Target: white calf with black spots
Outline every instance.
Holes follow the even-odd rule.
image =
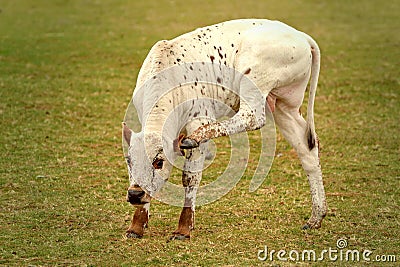
[[[138,133],[134,133],[124,123],[123,132],[125,141],[129,144],[128,159],[128,166],[131,184],[127,196],[129,202],[138,206],[131,225],[127,232],[127,237],[142,237],[148,220],[151,196],[158,192],[168,178],[172,168],[171,159],[180,155],[185,155],[182,179],[186,194],[178,228],[173,234],[172,239],[188,239],[194,226],[194,217],[196,193],[202,176],[202,167],[206,153],[208,140],[241,132],[259,129],[266,123],[266,111],[272,112],[274,119],[282,134],[295,149],[299,157],[310,184],[312,204],[311,217],[303,228],[319,228],[327,210],[319,157],[319,143],[315,131],[313,110],[320,66],[320,51],[315,41],[308,35],[280,22],[261,19],[244,19],[230,21],[197,29],[170,40],[159,41],[152,47],[140,70],[132,100],[138,114],[143,129]],[[194,84],[181,84],[180,88],[168,92],[159,85],[158,81],[163,79],[180,80],[189,78],[191,69],[202,64],[212,66],[210,71],[197,71]],[[189,66],[188,71],[179,77],[162,77],[162,70],[181,65]],[[246,82],[238,77],[231,77],[221,74],[216,75],[212,69],[220,66],[233,69],[253,83]],[[303,119],[299,111],[308,83],[310,87],[307,114],[307,120]],[[199,83],[204,78],[213,77],[215,83],[210,85]],[[170,114],[175,110],[176,114],[171,118]],[[225,116],[229,117],[224,120],[217,120]],[[168,124],[159,123],[168,119]],[[155,106],[154,99],[159,99]],[[195,100],[207,98],[206,101]],[[147,83],[151,79],[155,80],[151,83]]]

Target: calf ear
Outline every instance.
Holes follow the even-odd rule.
[[[184,156],[184,152],[181,148],[181,145],[182,141],[185,137],[185,135],[184,134],[180,134],[178,138],[173,141],[173,146],[174,152],[175,152],[181,155],[182,156]]]
[[[126,144],[130,145],[131,136],[132,134],[132,130],[127,126],[125,122],[122,123],[123,127],[123,134],[124,140],[128,143]]]

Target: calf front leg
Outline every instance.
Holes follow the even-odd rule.
[[[143,237],[145,228],[148,226],[149,214],[150,203],[147,203],[142,206],[137,208],[135,212],[130,226],[126,232],[126,236],[129,238],[141,238]]]
[[[206,144],[201,144],[199,148],[192,149],[188,150],[186,154],[186,158],[183,169],[182,176],[182,183],[185,189],[185,197],[184,206],[180,215],[179,222],[177,230],[173,232],[171,239],[177,239],[179,240],[190,239],[190,232],[194,229],[195,209],[196,194],[201,180],[202,174],[202,170],[204,163],[206,147]]]

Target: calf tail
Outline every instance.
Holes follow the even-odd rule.
[[[316,42],[310,37],[308,37],[308,41],[310,45],[311,49],[312,62],[311,69],[310,87],[308,104],[307,111],[307,130],[306,135],[309,149],[311,150],[315,147],[316,143],[316,135],[314,121],[314,105],[320,69],[320,51],[318,46]]]

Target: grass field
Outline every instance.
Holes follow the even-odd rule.
[[[258,261],[257,252],[267,246],[271,250],[322,250],[336,247],[336,241],[342,237],[348,241],[348,250],[372,250],[371,260],[377,255],[395,255],[400,263],[400,98],[400,36],[399,1],[392,0],[382,1],[287,1],[192,1],[124,1],[0,0],[0,266],[204,266],[315,265],[315,262]],[[316,126],[322,144],[321,158],[329,210],[321,229],[302,232],[301,227],[311,212],[308,183],[296,155],[279,135],[273,167],[260,189],[253,194],[247,191],[251,175],[249,170],[235,189],[218,201],[197,209],[196,228],[190,241],[165,242],[177,225],[180,209],[157,202],[153,203],[150,224],[143,240],[126,239],[124,235],[134,210],[125,200],[128,178],[121,148],[121,123],[133,89],[137,73],[150,47],[158,40],[171,38],[200,26],[241,17],[278,19],[308,33],[316,39],[322,51],[322,67],[315,108]],[[222,171],[226,158],[218,158],[214,167],[205,175],[211,177]],[[396,263],[361,262],[354,265],[392,266]],[[326,258],[322,265],[350,265],[344,261],[331,262]],[[258,146],[255,132],[251,146]],[[251,160],[249,168],[255,168]]]

